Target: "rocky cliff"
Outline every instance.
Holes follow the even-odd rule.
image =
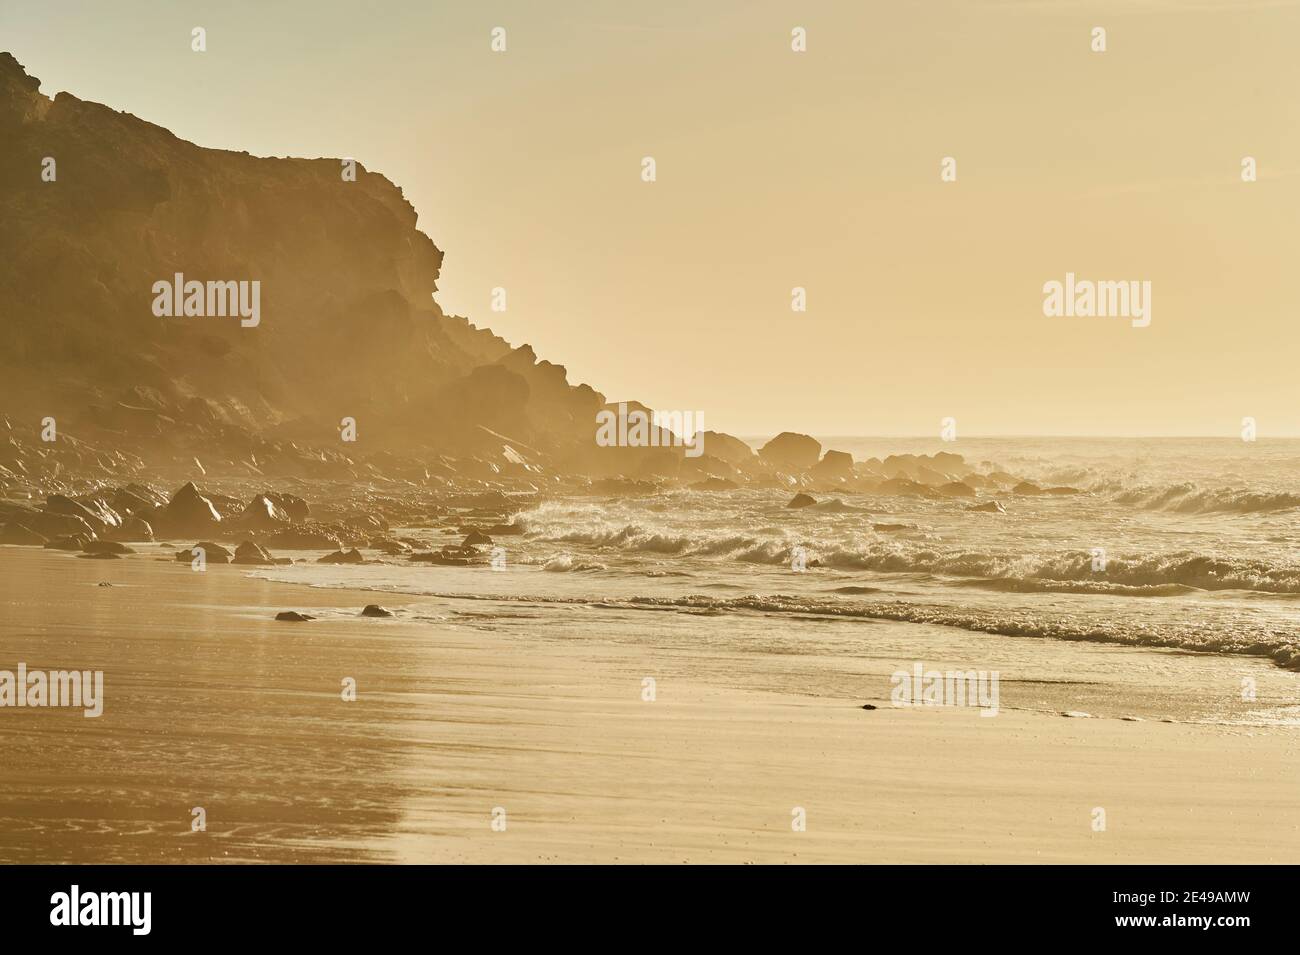
[[[1,411],[34,434],[46,416],[62,429],[109,447],[183,454],[232,444],[234,457],[269,456],[288,442],[340,450],[340,421],[356,419],[360,448],[418,453],[497,456],[511,442],[523,457],[564,453],[590,437],[601,394],[568,384],[565,371],[460,318],[445,315],[434,299],[443,254],[417,226],[417,214],[394,183],[358,164],[352,182],[339,159],[266,158],[197,146],[129,114],[64,93],[48,99],[12,55],[0,52],[0,335]],[[229,315],[158,316],[154,283],[171,283],[178,272],[187,281],[261,283],[257,324]]]

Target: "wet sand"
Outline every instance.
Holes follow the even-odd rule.
[[[206,573],[146,557],[99,562],[36,549],[0,547],[0,669],[103,669],[104,716],[86,720],[78,710],[0,708],[0,862],[964,862],[1180,862],[1293,863],[1300,860],[1300,829],[1293,812],[1300,789],[1300,734],[1292,727],[1232,727],[1056,717],[1008,710],[989,720],[966,708],[860,710],[863,697],[816,697],[744,686],[762,656],[710,647],[706,674],[726,668],[726,682],[695,676],[686,649],[611,641],[532,639],[524,632],[333,616],[299,624],[275,622],[278,610],[435,604],[434,598],[306,588],[247,577],[245,568],[212,565]],[[642,677],[658,674],[655,702],[642,701]],[[194,807],[206,810],[207,832],[190,831]],[[356,679],[357,701],[341,700],[343,678]],[[807,831],[791,830],[795,807],[806,810]],[[1093,808],[1106,809],[1106,831],[1093,831]]]

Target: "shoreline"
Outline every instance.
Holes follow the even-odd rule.
[[[523,631],[327,616],[302,624],[275,622],[273,612],[374,602],[374,592],[297,587],[247,576],[246,567],[213,567],[198,579],[187,567],[138,557],[103,563],[2,548],[0,661],[105,670],[105,715],[88,721],[78,712],[0,710],[0,736],[13,768],[0,785],[0,860],[8,862],[380,861],[385,862],[1294,862],[1300,858],[1300,829],[1285,822],[1298,777],[1294,729],[1059,718],[1008,710],[989,720],[960,707],[860,709],[862,697],[809,696],[725,683],[761,683],[759,655],[709,648],[726,681],[681,675],[684,651],[672,646],[529,638]],[[389,607],[433,606],[437,599],[386,593]],[[338,681],[349,674],[357,680],[357,702],[342,701]],[[195,806],[206,811],[207,832],[189,831]],[[655,701],[641,699],[646,675],[657,675]],[[798,807],[806,811],[806,832],[790,828]],[[813,664],[843,671],[842,660],[826,655]],[[1096,808],[1106,810],[1106,831],[1092,830]],[[505,831],[492,829],[497,808],[505,810]]]

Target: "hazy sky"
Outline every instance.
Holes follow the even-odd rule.
[[[445,257],[439,302],[569,368],[570,380],[662,408],[703,411],[707,427],[737,433],[937,434],[941,417],[956,417],[959,434],[1238,434],[1243,416],[1257,417],[1261,436],[1300,433],[1300,256],[1300,8],[1284,0],[1006,0],[539,2],[187,2],[2,0],[0,42],[52,93],[62,90],[136,114],[200,144],[267,155],[354,156],[403,187]],[[1126,318],[1044,317],[1042,285],[1070,271],[1082,279],[1151,281],[1151,325],[1135,329]],[[807,287],[807,313],[790,310],[791,287]],[[508,289],[508,311],[490,312],[492,287]],[[1259,181],[1241,182],[1242,157],[1256,157]],[[807,53],[791,52],[791,28],[807,28]],[[940,182],[942,157],[957,159],[957,182]],[[190,51],[193,26],[207,29],[207,53]],[[1091,52],[1092,27],[1107,28],[1107,52]],[[641,157],[656,158],[657,182],[641,181]],[[490,30],[505,27],[508,51],[492,53]]]

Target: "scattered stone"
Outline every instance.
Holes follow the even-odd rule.
[[[265,543],[270,547],[280,550],[327,550],[340,548],[342,543],[338,537],[325,531],[292,528],[284,530],[268,538]]]
[[[109,552],[101,552],[97,553],[82,553],[77,555],[78,558],[83,559],[108,560],[117,560],[122,558],[120,554]]]
[[[462,543],[462,547],[479,546],[489,545],[493,544],[493,538],[475,529],[466,535]]]
[[[810,506],[816,504],[816,500],[808,494],[803,493],[799,493],[787,503],[786,508],[801,508]]]
[[[378,550],[387,555],[392,556],[409,554],[412,549],[410,546],[402,541],[388,538],[376,538],[369,541],[369,546],[373,549]]]
[[[392,612],[376,604],[365,605],[361,613],[361,616],[381,618],[395,616]]]
[[[302,622],[309,621],[316,618],[296,611],[283,611],[276,615],[275,620],[279,621],[294,622]]]
[[[1064,711],[1061,715],[1068,718],[1091,718],[1091,714],[1081,711]]]
[[[863,704],[861,709],[866,710],[876,710],[879,708],[875,705],[871,704]]]
[[[985,502],[969,506],[967,510],[977,512],[996,513],[1003,514],[1007,513],[1005,507],[995,500]]]

